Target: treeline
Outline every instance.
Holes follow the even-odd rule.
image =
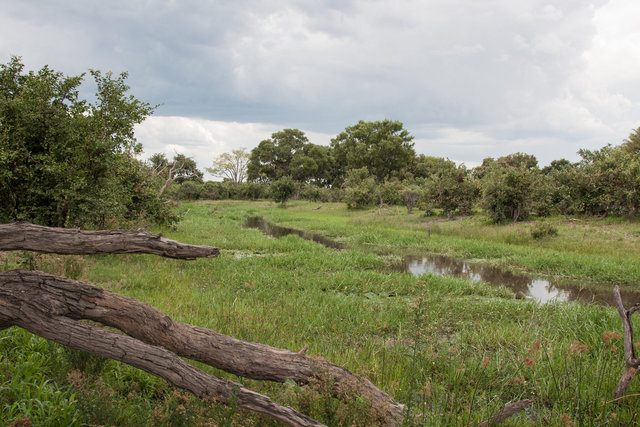
[[[517,221],[533,216],[556,214],[623,215],[638,217],[640,205],[640,128],[619,146],[606,146],[596,151],[580,150],[581,161],[572,163],[562,158],[541,169],[535,156],[519,153],[484,160],[481,166],[471,169],[446,159],[416,154],[412,136],[399,121],[387,120],[371,122],[361,121],[338,134],[328,146],[313,144],[299,129],[285,129],[260,142],[251,152],[241,149],[223,154],[214,160],[209,172],[224,179],[220,182],[205,182],[193,159],[177,153],[172,160],[159,153],[144,162],[137,159],[143,148],[134,138],[134,127],[155,111],[154,107],[128,94],[127,75],[89,71],[97,88],[93,103],[81,98],[78,92],[85,76],[65,76],[46,67],[37,72],[24,72],[20,58],[13,57],[7,64],[0,64],[0,200],[0,222],[25,220],[44,225],[87,227],[105,227],[146,222],[171,224],[179,220],[169,204],[171,199],[271,199],[284,204],[292,198],[320,201],[343,201],[353,208],[403,204],[410,213],[415,207],[429,214],[466,215],[480,208],[495,222]]]
[[[638,216],[640,207],[640,129],[635,131],[619,146],[608,145],[596,151],[580,150],[581,160],[573,163],[565,159],[556,160],[541,169],[534,155],[517,153],[497,158],[486,158],[480,167],[468,168],[449,160],[415,153],[411,136],[398,121],[385,120],[374,122],[361,122],[348,128],[333,139],[330,146],[315,145],[309,141],[301,130],[285,129],[263,141],[249,153],[239,150],[225,154],[227,160],[245,157],[247,182],[227,178],[221,182],[192,182],[173,187],[170,193],[177,199],[250,199],[271,198],[279,202],[294,198],[316,201],[343,201],[353,208],[380,205],[405,205],[408,212],[417,207],[429,214],[437,212],[447,215],[467,215],[480,208],[495,222],[519,221],[534,216],[557,214],[617,215]],[[225,169],[224,162],[216,161],[210,171],[222,175]]]

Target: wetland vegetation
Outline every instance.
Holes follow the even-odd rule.
[[[477,260],[519,272],[568,277],[582,281],[587,288],[622,284],[631,289],[639,285],[640,223],[627,219],[549,218],[559,235],[536,240],[529,233],[535,222],[496,226],[479,217],[464,217],[453,220],[407,213],[402,209],[346,209],[345,204],[290,202],[287,210],[267,201],[249,202],[227,201],[184,204],[180,210],[189,212],[174,230],[163,230],[167,237],[191,243],[214,245],[222,250],[220,258],[183,262],[143,255],[70,257],[14,253],[3,256],[4,270],[20,264],[93,283],[153,305],[175,319],[213,329],[243,339],[296,350],[309,345],[308,354],[323,357],[366,377],[406,406],[412,414],[422,414],[425,425],[478,424],[513,400],[534,399],[527,410],[511,418],[512,425],[636,424],[638,383],[631,383],[629,397],[618,403],[609,401],[624,368],[620,319],[615,309],[600,305],[569,302],[543,304],[519,298],[509,289],[460,278],[426,274],[417,276],[392,269],[405,255],[435,253]],[[217,403],[193,398],[134,368],[64,348],[12,327],[1,334],[2,418],[10,423],[26,414],[35,425],[87,424],[186,425],[273,424],[271,420]],[[372,419],[365,402],[340,403],[321,387],[274,384],[234,378],[281,403],[290,405],[329,425],[369,425]],[[335,250],[293,234],[276,239],[245,225],[248,218],[258,216],[279,225],[330,238],[345,247]]]

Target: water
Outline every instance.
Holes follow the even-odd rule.
[[[445,276],[461,277],[477,282],[483,281],[498,286],[504,286],[514,291],[519,297],[532,299],[541,303],[575,301],[615,306],[612,284],[592,284],[587,288],[581,282],[573,280],[549,280],[524,274],[519,274],[477,262],[472,262],[441,255],[428,255],[418,256],[410,255],[404,257],[402,264],[398,269],[417,276],[428,273]],[[260,217],[251,217],[246,221],[245,227],[260,229],[263,233],[277,238],[292,234],[298,235],[302,238],[316,242],[333,249],[345,249],[343,245],[324,236],[305,232],[272,224]],[[640,301],[640,291],[636,291],[621,289],[622,302],[628,307]]]
[[[297,235],[304,239],[316,242],[333,249],[344,249],[344,245],[334,241],[324,236],[316,234],[308,233],[298,230],[286,227],[279,226],[268,222],[260,217],[251,217],[247,219],[245,226],[249,228],[255,228],[259,229],[266,234],[278,238],[293,234]]]
[[[518,296],[532,299],[541,303],[575,301],[595,303],[614,306],[613,289],[612,284],[598,284],[585,287],[578,281],[572,280],[550,280],[512,272],[477,262],[466,261],[440,255],[430,255],[426,256],[404,256],[401,269],[416,276],[427,273],[465,278],[476,282],[483,281],[499,286],[505,286],[514,291]],[[621,296],[626,307],[640,301],[640,292],[621,289]]]

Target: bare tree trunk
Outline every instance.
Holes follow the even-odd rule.
[[[402,423],[405,408],[367,380],[324,359],[306,356],[305,351],[295,352],[241,340],[207,329],[174,321],[160,311],[137,300],[121,296],[96,286],[39,272],[19,270],[0,273],[0,327],[17,325],[44,337],[70,346],[113,358],[113,354],[102,347],[126,345],[110,336],[86,348],[81,346],[81,339],[71,340],[65,328],[75,325],[77,320],[90,320],[120,329],[139,345],[161,347],[178,356],[187,357],[240,376],[256,379],[282,382],[292,380],[301,385],[319,381],[330,386],[333,395],[345,401],[351,401],[354,395],[362,396],[370,403],[372,412],[382,425],[396,425]],[[136,253],[151,253],[169,257],[187,259],[216,256],[220,253],[217,248],[184,244],[139,230],[135,232],[119,230],[107,231],[84,231],[41,227],[26,223],[0,225],[0,251],[21,249],[72,254]],[[191,385],[191,381],[200,382],[198,375],[178,381],[175,374],[164,370],[161,359],[152,361],[162,365],[156,369],[135,359],[118,358],[124,362],[161,376],[176,385],[200,395]],[[260,409],[252,409],[266,414],[268,404],[262,401]],[[285,409],[270,409],[275,419]],[[43,327],[46,323],[58,325],[50,329]],[[292,418],[300,415],[284,411]],[[132,357],[124,350],[121,357]],[[228,395],[223,393],[219,396],[222,400]]]
[[[626,368],[614,392],[613,396],[614,400],[621,398],[625,395],[631,381],[639,373],[640,363],[640,359],[635,357],[633,330],[631,319],[631,315],[640,309],[640,303],[637,303],[628,310],[624,307],[621,296],[619,286],[614,287],[614,297],[617,308],[622,321],[624,334],[624,352]]]
[[[81,283],[60,279],[66,282],[67,289],[47,286],[47,276],[43,273],[16,270],[0,274],[0,325],[4,328],[15,325],[42,337],[76,349],[123,362],[165,379],[173,385],[186,390],[199,397],[220,399],[224,403],[229,403],[236,398],[238,407],[265,414],[291,426],[318,426],[322,424],[292,409],[273,402],[267,397],[247,389],[240,384],[208,374],[186,362],[169,350],[148,344],[129,336],[123,335],[69,318],[68,307],[81,303],[89,304],[80,293],[74,293],[74,284],[83,287]],[[28,280],[20,281],[23,274],[31,278],[42,277],[40,283],[36,285]],[[92,311],[100,312],[102,308],[95,304]],[[94,291],[99,294],[102,289],[94,287]],[[48,277],[55,282],[55,276]]]
[[[47,253],[70,254],[109,254],[140,253],[153,254],[171,258],[191,260],[201,257],[215,257],[219,255],[219,249],[214,247],[187,244],[164,238],[159,234],[151,234],[142,229],[136,231],[122,230],[108,230],[90,231],[40,226],[25,222],[16,222],[9,224],[0,224],[0,250],[28,250]]]
[[[0,274],[0,297],[10,299],[12,294],[27,295],[29,301],[45,301],[48,306],[45,311],[56,310],[56,315],[78,320],[83,319],[90,320],[119,329],[132,337],[151,345],[164,347],[180,356],[186,357],[243,377],[281,382],[291,379],[302,386],[316,380],[330,385],[333,395],[348,402],[355,394],[366,398],[380,421],[388,425],[398,423],[402,419],[404,407],[374,385],[370,381],[324,359],[310,357],[301,352],[295,352],[237,339],[211,330],[175,321],[160,311],[135,299],[122,296],[96,286],[39,272],[24,270],[12,270]]]

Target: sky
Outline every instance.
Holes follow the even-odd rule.
[[[135,132],[144,149],[143,158],[160,151],[171,157],[177,152],[194,158],[201,169],[210,166],[216,156],[240,147],[250,150],[282,128],[302,129],[312,143],[327,145],[338,133],[360,121],[399,120],[414,137],[415,152],[476,166],[484,159],[522,151],[536,156],[541,166],[561,157],[576,162],[579,149],[598,149],[608,144],[619,145],[640,123],[640,3],[636,0],[573,0],[551,1],[525,0],[208,0],[2,0],[0,10],[0,63],[7,63],[13,55],[20,56],[27,69],[36,71],[45,65],[72,76],[94,69],[127,74],[133,96],[159,107]]]

